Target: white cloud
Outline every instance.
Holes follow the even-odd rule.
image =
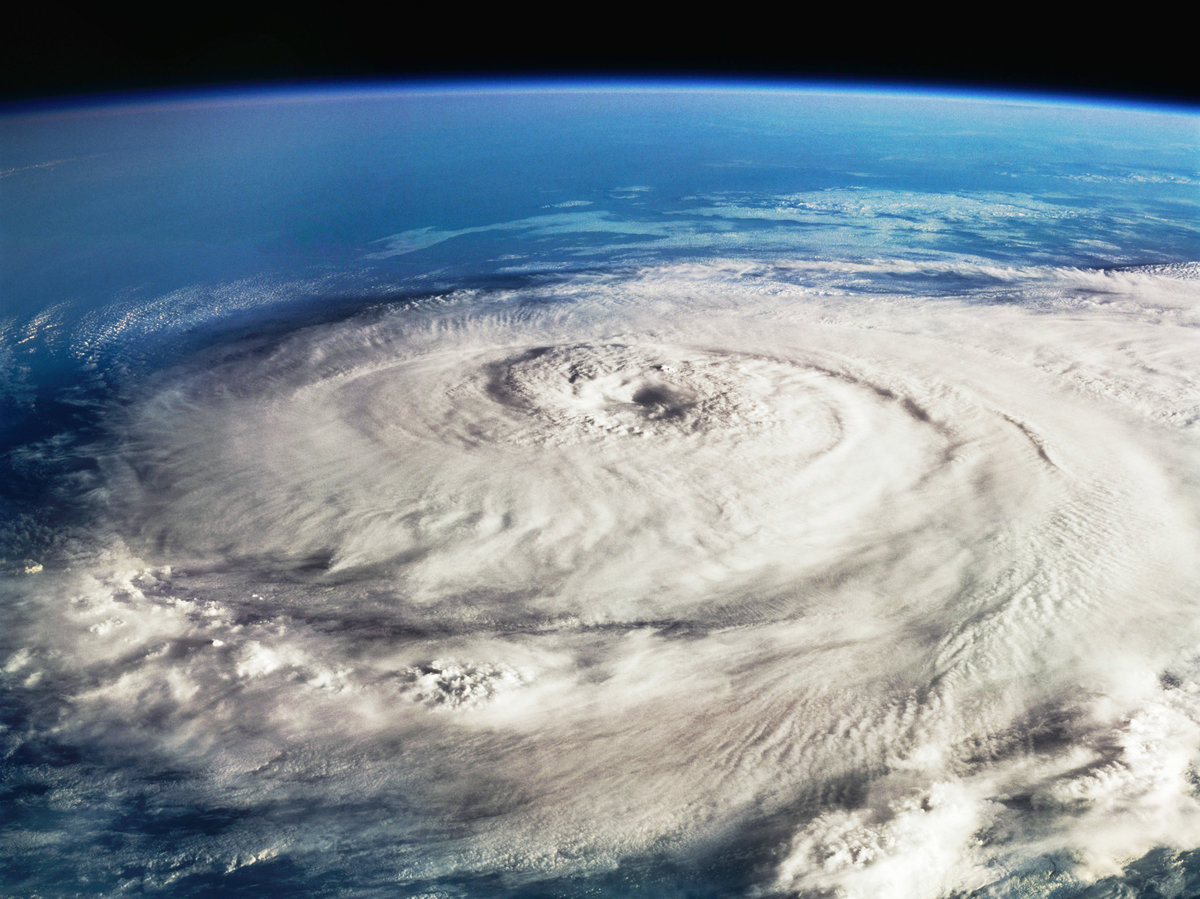
[[[197,836],[180,871],[258,864],[287,840],[288,858],[322,872],[320,846],[347,839],[387,858],[404,881],[504,872],[505,883],[614,868],[622,858],[657,852],[691,860],[764,821],[789,825],[765,889],[927,897],[999,881],[1046,857],[1079,882],[1109,873],[1154,846],[1200,842],[1200,814],[1191,783],[1200,708],[1186,656],[1200,641],[1191,605],[1198,582],[1196,391],[1194,268],[1108,272],[935,263],[714,261],[571,279],[303,328],[264,352],[180,367],[112,416],[87,551],[14,585],[26,610],[3,662],[6,689],[35,698],[48,682],[64,701],[54,738],[173,773],[163,795],[245,812],[224,836]],[[296,824],[285,811],[298,794],[328,814]],[[121,775],[107,788],[114,804],[144,788]],[[959,286],[933,300],[919,285],[949,281]],[[1156,679],[1171,664],[1183,671],[1169,690]]]

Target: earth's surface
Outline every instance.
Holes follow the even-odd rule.
[[[1006,99],[826,91],[634,89],[410,90],[175,97],[135,104],[15,111],[0,117],[0,714],[0,894],[21,895],[1070,897],[1200,895],[1200,116],[1161,110]]]

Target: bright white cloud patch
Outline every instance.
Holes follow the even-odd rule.
[[[1200,554],[1196,297],[1192,269],[1099,273],[1066,269],[719,261],[572,278],[553,285],[365,314],[181,365],[114,412],[96,502],[99,544],[72,567],[8,585],[30,609],[19,650],[0,662],[7,690],[33,690],[48,677],[70,699],[56,736],[172,772],[158,798],[220,802],[241,823],[182,847],[174,871],[232,870],[286,853],[318,878],[327,840],[357,840],[408,890],[444,877],[502,874],[505,885],[606,870],[641,855],[700,861],[743,833],[769,847],[755,862],[761,894],[932,897],[980,888],[1025,890],[1041,864],[1080,884],[1113,872],[1157,846],[1188,848],[1200,843],[1197,564]],[[938,300],[898,286],[951,276],[961,289]],[[320,822],[286,813],[298,801],[327,810]]]

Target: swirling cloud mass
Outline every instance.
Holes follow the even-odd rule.
[[[851,261],[786,255],[761,253],[621,263],[363,305],[269,335],[249,330],[175,359],[97,410],[103,431],[76,451],[93,465],[69,490],[87,523],[59,541],[55,566],[29,560],[5,576],[3,686],[15,712],[4,738],[23,825],[6,835],[24,883],[38,883],[34,860],[52,858],[106,888],[192,891],[249,887],[435,896],[603,894],[894,897],[1073,895],[1094,882],[1194,886],[1200,834],[1200,362],[1200,271],[1195,263],[1107,266],[874,257]]]

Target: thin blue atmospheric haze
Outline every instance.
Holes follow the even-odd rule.
[[[1200,590],[1200,338],[1200,120],[1195,111],[1059,98],[784,85],[454,83],[164,95],[7,109],[0,122],[0,891],[12,895],[124,895],[979,897],[1187,896],[1200,893]]]

